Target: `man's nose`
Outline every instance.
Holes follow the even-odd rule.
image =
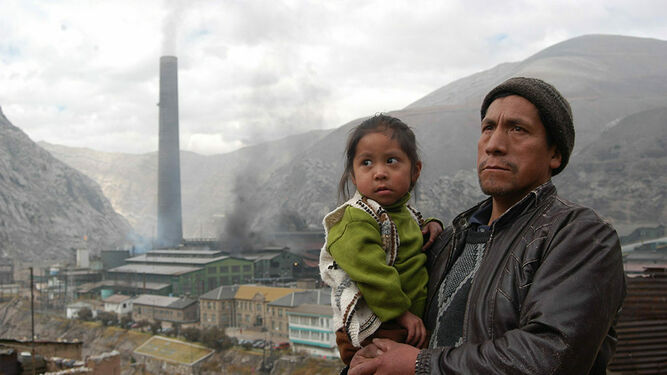
[[[508,134],[502,128],[498,127],[488,136],[485,146],[485,150],[487,154],[503,154],[506,152],[507,144],[508,138],[507,140]]]

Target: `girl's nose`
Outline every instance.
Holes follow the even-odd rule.
[[[374,178],[377,179],[384,179],[387,177],[386,168],[382,166],[379,166],[375,169],[374,174]]]

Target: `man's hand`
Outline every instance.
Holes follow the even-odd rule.
[[[364,348],[357,352],[350,365],[349,375],[368,375],[375,374],[379,375],[406,374],[414,374],[415,370],[415,364],[419,349],[409,345],[404,344],[400,344],[388,339],[374,339],[372,344]],[[355,358],[360,354],[364,359],[355,363]]]
[[[406,343],[422,349],[426,339],[426,330],[422,320],[420,318],[408,311],[406,311],[396,319],[399,325],[406,329],[408,333],[406,339]]]
[[[443,228],[440,223],[436,221],[432,221],[423,226],[422,231],[423,235],[429,234],[428,241],[425,242],[421,250],[427,250],[433,243],[438,236],[443,232]]]
[[[373,374],[379,364],[379,358],[376,358],[382,354],[382,353],[375,344],[371,343],[357,351],[353,357],[350,363],[350,369],[357,368],[357,372],[360,374]]]

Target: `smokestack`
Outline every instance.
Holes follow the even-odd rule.
[[[180,166],[178,99],[177,60],[176,56],[161,56],[160,61],[159,124],[158,187],[158,218],[157,245],[162,248],[179,246],[182,241],[182,222],[181,201]]]

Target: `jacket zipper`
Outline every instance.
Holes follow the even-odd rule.
[[[479,272],[486,257],[495,233],[495,221],[491,228],[491,233],[488,240],[485,245],[484,252],[479,267],[476,272],[471,281],[471,285],[469,291],[466,302],[466,306],[464,314],[462,337],[463,342],[468,342],[468,326],[470,306],[471,295],[474,289],[475,281],[477,278],[477,272]]]

